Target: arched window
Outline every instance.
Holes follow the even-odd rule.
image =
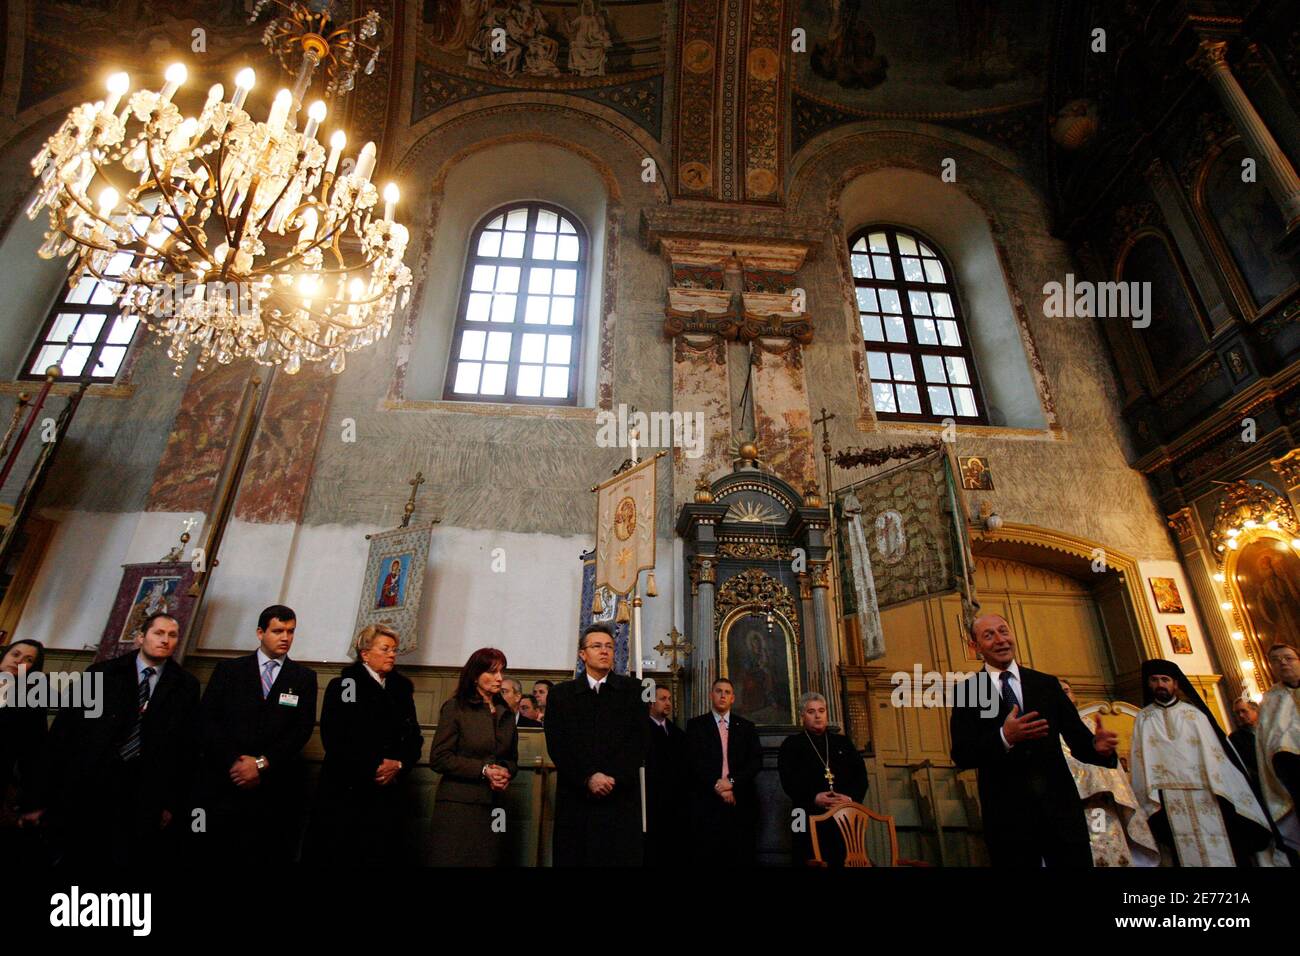
[[[948,418],[967,423],[986,423],[985,405],[979,387],[969,339],[962,317],[951,269],[939,253],[918,235],[892,226],[871,226],[850,238],[850,259],[875,411],[879,419],[905,421],[938,422]]]
[[[61,381],[113,382],[120,370],[140,320],[134,316],[122,316],[116,303],[121,288],[115,283],[101,281],[88,274],[70,288],[65,288],[48,316],[20,374],[20,379],[43,379],[49,367],[58,363],[62,372]],[[125,252],[115,254],[103,271],[106,278],[116,277],[132,265],[133,255]]]
[[[444,394],[447,399],[543,404],[576,404],[588,242],[582,226],[560,208],[542,203],[522,203],[501,208],[489,214],[472,233]]]

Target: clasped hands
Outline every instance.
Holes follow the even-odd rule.
[[[483,774],[485,778],[489,783],[491,791],[503,791],[508,787],[510,780],[510,775],[509,771],[506,767],[496,764],[487,764],[484,769]]]
[[[600,797],[608,796],[613,791],[615,784],[615,778],[599,772],[591,774],[587,781],[587,786],[589,791],[593,796]]]
[[[1014,706],[1003,724],[1002,731],[1008,745],[1012,746],[1022,742],[1046,737],[1049,732],[1048,722],[1035,711],[1020,715],[1018,706]],[[1093,739],[1093,748],[1099,756],[1108,757],[1115,753],[1118,742],[1118,736],[1115,732],[1106,730],[1103,726],[1099,714],[1095,718],[1095,731]]]
[[[817,794],[814,799],[815,805],[824,809],[832,809],[845,804],[854,802],[848,795],[828,790]]]
[[[715,791],[725,804],[731,806],[735,806],[735,799],[733,785],[731,781],[725,778],[719,778],[714,787]]]

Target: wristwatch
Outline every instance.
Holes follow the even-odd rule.
[[[261,771],[266,769],[268,764],[266,757],[257,757],[255,760],[255,764],[258,770]]]

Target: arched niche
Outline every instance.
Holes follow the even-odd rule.
[[[1210,155],[1202,166],[1195,185],[1194,205],[1243,311],[1250,316],[1266,311],[1293,290],[1298,282],[1296,272],[1273,246],[1286,233],[1285,225],[1263,181],[1256,161],[1255,181],[1243,182],[1243,163],[1248,157],[1244,144],[1237,138]]]
[[[491,210],[518,201],[542,201],[559,207],[579,221],[590,239],[588,260],[582,352],[579,376],[578,405],[588,407],[596,405],[599,345],[607,244],[607,218],[616,205],[607,180],[586,156],[557,142],[512,139],[490,143],[458,155],[444,168],[429,225],[433,230],[421,279],[423,288],[414,325],[403,399],[431,401],[441,399],[470,239],[476,224]]]
[[[1052,529],[1007,521],[995,531],[977,529],[972,532],[972,552],[977,563],[983,558],[998,558],[1043,568],[1076,579],[1101,600],[1104,593],[1112,593],[1115,599],[1113,613],[1102,615],[1119,691],[1124,698],[1141,701],[1138,672],[1142,660],[1163,657],[1155,620],[1143,591],[1144,581],[1136,558],[1091,540]]]
[[[1133,331],[1154,387],[1175,377],[1209,348],[1205,327],[1192,287],[1180,258],[1164,232],[1146,228],[1135,233],[1121,251],[1117,262],[1117,279],[1126,282],[1150,283],[1150,326]]]
[[[845,229],[842,242],[863,226],[874,223],[889,223],[920,232],[935,242],[952,266],[976,364],[989,410],[990,424],[1033,429],[1046,428],[1047,421],[1033,377],[1000,257],[985,212],[961,190],[933,175],[908,168],[888,167],[865,172],[846,183],[839,197],[839,215]]]

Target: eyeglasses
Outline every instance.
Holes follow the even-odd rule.
[[[586,650],[613,650],[615,646],[611,643],[592,643],[588,642],[585,647]]]

